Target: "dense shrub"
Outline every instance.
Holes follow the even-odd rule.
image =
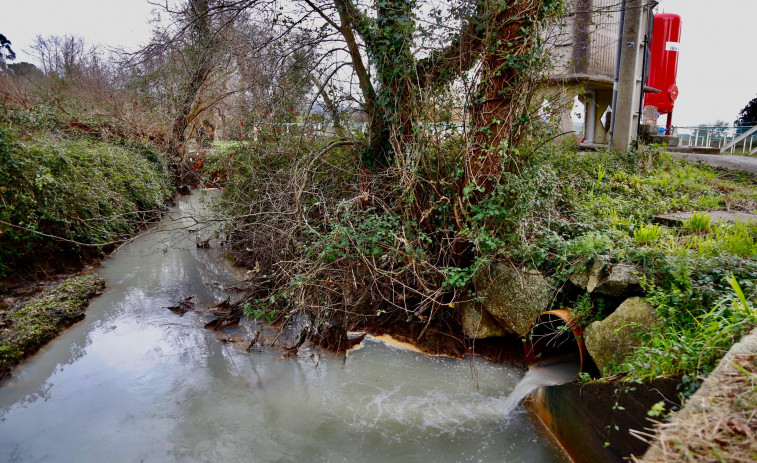
[[[154,152],[147,153],[153,160],[148,160],[145,152],[137,152],[121,146],[116,146],[100,141],[61,135],[39,134],[17,137],[8,125],[0,125],[0,237],[0,276],[17,266],[20,261],[45,246],[47,252],[77,243],[92,244],[111,243],[125,238],[157,213],[171,192],[165,171]]]
[[[577,153],[565,145],[523,146],[532,154],[516,169],[494,179],[487,193],[471,184],[460,191],[465,140],[453,136],[443,141],[426,142],[419,135],[413,147],[382,173],[364,173],[353,163],[350,148],[321,151],[330,141],[313,137],[303,144],[301,135],[228,146],[208,162],[209,170],[227,180],[222,208],[235,238],[237,252],[252,269],[260,290],[248,301],[255,314],[286,315],[296,311],[309,315],[315,326],[349,325],[362,318],[377,323],[425,323],[430,318],[449,322],[453,333],[458,303],[478,297],[471,283],[478,270],[492,262],[506,260],[551,274],[555,283],[555,305],[574,306],[584,325],[609,314],[613,302],[578,296],[566,289],[569,273],[592,262],[633,264],[642,270],[648,296],[663,318],[660,330],[648,336],[644,349],[623,368],[636,370],[636,374],[697,375],[708,373],[724,347],[739,337],[741,330],[724,330],[715,350],[709,350],[695,361],[684,359],[674,366],[659,359],[659,368],[650,370],[659,340],[693,340],[704,316],[712,328],[730,316],[718,308],[730,307],[735,293],[729,277],[742,288],[748,308],[755,296],[757,273],[756,225],[707,223],[700,213],[696,227],[691,222],[676,228],[652,223],[656,214],[673,211],[705,211],[722,208],[751,211],[757,204],[757,181],[749,176],[728,174],[674,160],[661,151],[647,148],[626,153]],[[747,317],[738,326],[746,328],[753,318]]]

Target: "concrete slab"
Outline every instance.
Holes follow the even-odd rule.
[[[594,151],[605,150],[609,148],[609,145],[605,144],[589,143],[580,143],[578,147],[586,151]]]
[[[679,212],[656,215],[653,221],[670,226],[679,226],[691,218],[692,214],[704,212],[710,215],[711,222],[752,222],[757,223],[757,214],[738,211],[693,211],[689,212]]]
[[[699,154],[703,154],[720,155],[720,148],[714,147],[708,147],[686,146],[679,146],[669,145],[668,149],[670,152],[689,153]]]

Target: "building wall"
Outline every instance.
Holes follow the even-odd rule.
[[[611,80],[614,76],[620,12],[620,0],[570,0],[567,6],[567,13],[561,22],[552,29],[546,32],[548,42],[553,50],[555,67],[553,77],[570,77],[576,75],[596,76]]]

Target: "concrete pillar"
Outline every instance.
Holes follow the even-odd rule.
[[[646,17],[644,4],[644,0],[627,0],[623,28],[623,34],[621,43],[620,68],[618,83],[618,92],[615,113],[615,122],[612,137],[612,149],[623,151],[628,149],[632,140],[637,137],[638,110],[641,87],[641,67],[643,55],[643,37],[645,25],[642,20]]]
[[[585,121],[585,141],[588,143],[594,143],[595,138],[596,116],[597,109],[596,98],[596,93],[589,91],[585,99],[584,109]]]
[[[586,133],[586,143],[605,144],[609,143],[609,121],[606,121],[603,117],[607,108],[611,106],[612,98],[612,91],[608,89],[593,89],[580,97],[585,106],[585,122],[587,130]],[[593,137],[589,137],[589,126],[593,131]],[[593,105],[593,111],[588,110]]]

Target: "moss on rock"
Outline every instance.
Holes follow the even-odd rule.
[[[491,315],[478,303],[474,302],[466,302],[461,305],[461,311],[463,330],[467,338],[472,339],[481,339],[504,336],[507,334]]]
[[[3,317],[0,321],[0,378],[7,376],[13,367],[58,335],[61,330],[84,318],[88,301],[104,287],[104,280],[99,274],[72,277],[60,284],[31,299],[17,310]]]
[[[537,271],[514,267],[507,263],[494,265],[485,272],[478,274],[474,278],[477,292],[483,295],[483,304],[485,308],[502,326],[507,332],[525,336],[534,318],[548,307],[551,290],[551,286],[546,278]]]
[[[621,362],[640,345],[642,334],[650,333],[657,322],[657,318],[652,307],[640,297],[633,297],[625,300],[613,313],[603,320],[591,323],[584,331],[584,337],[586,348],[603,376],[611,375],[611,369],[614,364]]]

